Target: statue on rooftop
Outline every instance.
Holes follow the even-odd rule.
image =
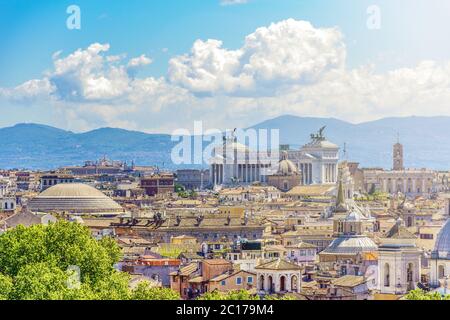
[[[310,136],[312,140],[317,141],[321,141],[325,140],[324,131],[326,127],[327,126],[324,126],[319,129],[319,131],[315,134],[311,134]]]

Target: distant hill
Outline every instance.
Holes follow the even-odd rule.
[[[378,166],[388,168],[392,166],[391,155],[392,144],[396,142],[398,133],[404,148],[406,167],[427,167],[437,169],[450,169],[450,117],[419,117],[389,118],[357,124],[353,124],[333,118],[319,118],[285,115],[256,124],[251,128],[280,129],[280,143],[290,144],[292,148],[297,148],[309,141],[309,135],[323,126],[327,126],[325,133],[326,137],[343,148],[345,142],[348,160],[360,162],[365,167]],[[128,161],[134,160],[138,164],[151,164],[175,169],[169,158],[174,143],[167,134],[151,134],[114,128],[102,128],[83,133],[75,133],[44,125],[34,124],[18,124],[14,126],[0,129],[0,138],[2,151],[0,155],[0,168],[19,168],[48,169],[68,165],[80,165],[86,160],[95,160],[105,155],[112,159]]]

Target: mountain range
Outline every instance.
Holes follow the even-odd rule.
[[[362,167],[375,167],[392,168],[392,146],[398,139],[404,146],[405,167],[420,168],[424,167],[443,170],[450,169],[450,117],[418,117],[384,118],[379,120],[355,124],[332,118],[301,117],[289,115],[285,115],[250,126],[256,129],[280,129],[280,143],[290,144],[291,148],[298,148],[309,141],[310,134],[316,132],[321,127],[326,126],[324,133],[327,139],[341,146],[341,158],[359,162]],[[104,156],[116,160],[130,161],[143,165],[153,165],[173,169],[181,167],[196,167],[192,165],[175,166],[170,159],[171,148],[178,142],[173,142],[169,134],[152,134],[115,128],[101,128],[82,133],[76,133],[41,124],[23,123],[0,129],[0,138],[2,151],[0,155],[0,168],[50,169],[68,165],[82,165],[85,160],[95,160]]]

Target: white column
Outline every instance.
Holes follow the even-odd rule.
[[[285,288],[287,292],[291,292],[291,281],[292,275],[288,276],[286,276],[285,279]]]
[[[270,286],[269,282],[269,278],[267,274],[264,274],[264,291],[268,292],[267,291],[269,290]]]
[[[311,185],[312,184],[313,176],[312,168],[312,164],[309,164],[310,170],[309,169],[310,173],[310,178],[309,176],[310,180]]]

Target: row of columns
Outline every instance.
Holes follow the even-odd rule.
[[[270,164],[234,164],[233,171],[233,175],[238,178],[240,182],[245,183],[251,183],[255,181],[266,182],[266,177],[264,173],[263,169],[269,168]],[[225,181],[224,164],[212,164],[210,169],[211,173],[211,182],[215,185],[224,183]]]
[[[212,164],[211,167],[211,178],[213,185],[221,184],[223,181],[223,164]]]
[[[307,185],[311,184],[313,183],[312,176],[312,164],[310,163],[302,163],[300,164],[300,168],[302,175],[302,184]]]
[[[392,193],[400,192],[405,193],[425,193],[429,191],[426,188],[426,179],[412,179],[410,180],[406,178],[402,179],[391,179],[385,178],[382,183],[383,187],[383,192]],[[408,181],[413,181],[409,184]]]
[[[237,165],[238,169],[238,173],[237,176],[239,180],[240,181],[244,183],[250,183],[256,181],[258,181],[265,182],[260,180],[262,180],[261,173],[261,165],[259,164],[239,164]]]
[[[257,285],[258,291],[264,291],[269,293],[290,292],[300,292],[301,280],[301,276],[300,272],[296,273],[288,273],[284,274],[268,273],[257,273],[257,279],[258,283]]]
[[[337,181],[336,176],[336,164],[324,164],[323,169],[323,181],[326,183],[333,183]]]

